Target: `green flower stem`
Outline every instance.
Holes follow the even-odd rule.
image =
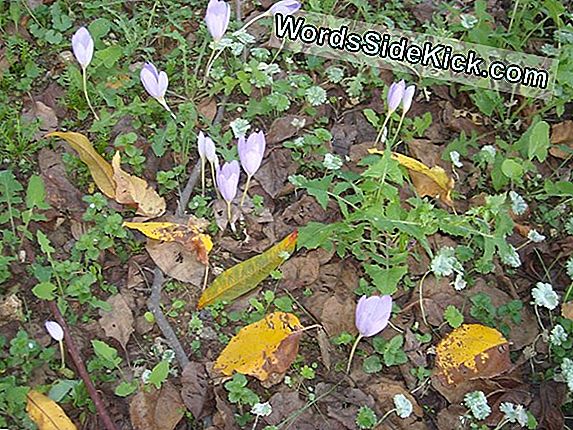
[[[96,120],[100,120],[92,105],[87,91],[87,75],[86,68],[82,68],[82,72],[83,90],[85,98],[87,102],[88,106],[96,119]]]
[[[250,175],[248,175],[247,180],[245,187],[240,203],[240,207],[242,207],[249,187],[252,176]]]
[[[213,188],[214,188],[219,198],[220,194],[217,186],[216,179],[215,164],[212,162],[210,162],[211,170],[212,181],[213,183]]]
[[[201,174],[202,192],[202,196],[205,196],[205,163],[205,158],[203,157],[201,157]]]
[[[354,343],[351,350],[349,358],[347,367],[346,372],[348,374],[350,370],[352,361],[358,344],[363,337],[361,334],[359,334]]]
[[[406,111],[403,111],[401,116],[399,122],[398,126],[396,130],[390,146],[391,147],[393,146],[397,138],[402,125],[406,114]]]

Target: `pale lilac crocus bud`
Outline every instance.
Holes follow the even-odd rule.
[[[363,337],[368,337],[376,335],[384,329],[388,324],[392,308],[392,298],[388,295],[383,296],[372,296],[368,298],[365,295],[360,298],[356,308],[355,317],[355,324],[359,334],[352,347],[347,367],[347,373],[350,371],[352,360],[358,344]]]
[[[301,7],[301,3],[296,0],[281,0],[274,4],[270,7],[269,12],[272,14],[280,13],[284,15],[290,15],[296,13]]]
[[[402,100],[402,104],[403,112],[404,114],[409,111],[410,107],[411,107],[416,88],[415,85],[410,85],[405,89],[404,94]]]
[[[53,321],[46,321],[45,323],[45,327],[48,332],[53,339],[59,342],[63,340],[64,336],[64,333],[62,327],[57,322]]]
[[[401,80],[397,83],[392,83],[388,91],[387,99],[388,111],[391,113],[395,111],[398,107],[403,99],[405,88],[405,84],[404,80]]]
[[[251,133],[247,140],[242,135],[238,140],[238,152],[241,164],[248,176],[253,176],[260,167],[264,155],[266,144],[264,132],[260,131]]]
[[[373,296],[369,297],[363,296],[360,299],[356,308],[355,319],[355,324],[361,336],[366,337],[374,336],[383,330],[388,324],[392,308],[392,298],[388,295],[383,296]]]
[[[215,42],[220,42],[228,27],[230,19],[230,13],[231,13],[229,4],[224,1],[218,0],[210,0],[208,4],[205,17],[205,21],[208,29]]]
[[[160,103],[164,101],[165,94],[168,86],[168,78],[165,72],[163,71],[158,72],[157,68],[151,63],[145,63],[140,73],[140,78],[142,83],[149,95],[159,101]]]
[[[73,53],[76,59],[83,69],[86,69],[90,63],[93,57],[94,49],[94,42],[88,30],[84,27],[80,27],[75,33],[72,37],[72,47]]]
[[[236,196],[240,174],[240,167],[238,161],[234,160],[233,161],[224,163],[217,171],[216,179],[218,188],[224,200],[229,203],[233,201]]]

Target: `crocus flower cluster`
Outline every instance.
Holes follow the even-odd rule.
[[[387,94],[387,114],[383,124],[377,137],[376,142],[380,141],[383,135],[387,133],[386,126],[392,114],[397,110],[400,105],[402,105],[402,113],[400,119],[400,121],[393,139],[395,140],[398,134],[403,122],[405,116],[411,107],[415,91],[415,85],[411,85],[407,87],[404,80],[400,80],[399,82],[395,82],[391,84]]]
[[[99,121],[99,118],[92,105],[87,90],[87,68],[92,60],[94,52],[94,42],[88,30],[84,27],[80,27],[74,34],[72,37],[72,51],[82,70],[83,86],[83,90],[86,101],[95,118]]]
[[[211,172],[214,184],[216,183],[215,174],[216,170],[219,165],[218,159],[214,142],[210,137],[204,135],[201,131],[198,136],[198,151],[201,161],[202,189],[202,193],[204,196],[205,184],[205,167],[206,161],[209,161],[211,168]]]
[[[167,74],[163,71],[158,71],[156,67],[152,63],[146,62],[140,72],[140,78],[142,83],[148,94],[159,102],[163,108],[167,110],[175,120],[176,117],[169,107],[165,99],[165,95],[168,87],[169,82]]]
[[[388,295],[382,296],[373,296],[369,297],[363,296],[360,298],[355,311],[355,324],[359,334],[355,341],[351,351],[347,367],[347,374],[351,366],[352,359],[359,341],[364,337],[370,337],[379,333],[388,325],[392,307],[392,297]]]
[[[261,165],[266,146],[266,140],[263,131],[251,133],[247,139],[243,136],[239,137],[238,142],[238,151],[241,164],[247,175],[247,181],[240,204],[242,205],[248,190],[252,176],[257,172]]]

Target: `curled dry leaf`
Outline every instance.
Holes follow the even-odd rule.
[[[125,349],[130,336],[134,329],[134,318],[132,312],[125,299],[120,293],[111,297],[106,301],[111,307],[111,311],[106,312],[101,309],[99,323],[105,332],[106,336],[116,339],[122,346]]]
[[[135,176],[129,174],[121,169],[120,163],[121,159],[119,152],[116,152],[112,160],[113,178],[116,184],[115,193],[115,200],[119,203],[129,205],[136,205],[137,209],[136,213],[143,216],[155,218],[163,214],[166,208],[166,203],[163,197],[159,196],[155,190],[144,180]]]
[[[113,177],[113,170],[111,166],[93,147],[85,135],[80,133],[70,132],[53,132],[46,135],[46,137],[58,137],[65,140],[78,154],[80,158],[87,166],[98,188],[109,198],[115,198],[115,183]]]
[[[551,138],[550,140],[553,145],[549,150],[550,154],[556,158],[565,159],[569,157],[573,154],[573,121],[568,120],[561,123],[553,125],[551,131]]]
[[[228,269],[216,278],[208,289],[204,291],[197,304],[199,310],[217,300],[223,300],[230,301],[254,289],[261,282],[284,261],[290,256],[295,249],[298,231],[295,231],[280,242],[261,254],[251,258]]]
[[[281,312],[277,312],[267,315],[264,319],[242,328],[231,340],[219,356],[214,365],[214,370],[219,371],[224,375],[229,376],[236,372],[253,376],[264,382],[273,374],[282,373],[288,369],[296,357],[298,350],[301,325],[298,318],[294,314]]]
[[[160,242],[155,240],[149,239],[146,245],[146,249],[154,262],[163,272],[175,279],[198,286],[202,285],[203,280],[205,273],[205,266],[197,259],[196,254],[188,251],[180,244],[176,242]]]
[[[177,425],[183,416],[185,407],[177,390],[170,382],[165,382],[160,390],[153,388],[138,392],[132,399],[130,403],[130,416],[134,430],[173,430]]]
[[[77,428],[58,404],[45,395],[33,390],[27,393],[27,403],[26,410],[29,416],[36,424],[40,430],[77,430]]]
[[[495,329],[478,324],[465,324],[450,333],[436,346],[436,366],[434,370],[436,375],[444,385],[452,385],[472,379],[481,378],[490,378],[501,374],[510,369],[511,365],[508,341]]]
[[[187,225],[171,222],[146,222],[142,223],[136,222],[124,222],[123,225],[131,229],[135,229],[139,231],[149,238],[165,242],[178,242],[188,251],[196,254],[198,260],[206,266],[208,263],[208,254],[213,247],[212,241],[210,235],[202,234],[191,218]]]
[[[455,184],[453,178],[449,177],[443,168],[439,166],[435,166],[430,168],[416,159],[397,153],[392,153],[392,158],[407,169],[417,192],[421,196],[428,196],[438,198],[447,205],[453,207],[454,204],[451,198],[451,193]],[[368,153],[383,154],[383,151],[372,148]]]

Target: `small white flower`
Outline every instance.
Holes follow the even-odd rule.
[[[439,250],[437,255],[433,258],[431,262],[430,267],[433,273],[438,276],[448,276],[453,275],[454,271],[458,273],[463,273],[463,269],[461,265],[458,261],[455,256],[455,250],[450,247],[444,247]]]
[[[146,369],[142,372],[141,376],[141,379],[144,384],[147,384],[151,375],[151,370],[147,369]]]
[[[546,307],[547,309],[552,310],[556,308],[558,304],[558,295],[553,289],[552,284],[546,283],[538,282],[532,291],[532,296],[534,299],[534,304],[538,306]]]
[[[525,409],[522,404],[516,405],[509,402],[502,402],[499,408],[504,415],[505,419],[512,423],[518,422],[522,428],[528,424],[528,418],[527,413]]]
[[[517,193],[513,191],[510,191],[509,194],[512,204],[512,211],[517,215],[523,215],[528,208],[528,205],[522,197]]]
[[[233,132],[235,138],[237,138],[237,139],[241,136],[245,136],[251,126],[247,120],[240,118],[238,118],[232,121],[231,120],[230,126]]]
[[[396,412],[399,417],[404,419],[409,417],[412,413],[413,409],[413,406],[409,399],[405,395],[401,394],[398,394],[393,397],[393,401],[396,409]]]
[[[463,166],[463,162],[462,164],[460,160],[460,156],[459,152],[455,151],[451,151],[449,155],[450,157],[450,159],[454,166],[458,168],[462,168]]]
[[[57,322],[53,321],[46,321],[45,323],[45,327],[48,332],[53,339],[59,342],[63,340],[64,336],[64,333],[62,327]]]
[[[461,25],[468,30],[472,28],[477,24],[478,20],[475,16],[468,14],[461,14],[460,17],[461,21]]]
[[[483,420],[489,416],[491,412],[491,409],[487,402],[487,399],[485,395],[482,391],[473,391],[465,395],[464,400],[465,405],[469,408],[475,418],[479,420]]]
[[[562,325],[558,324],[552,329],[552,330],[550,334],[550,341],[552,345],[556,346],[560,346],[565,342],[567,341],[568,337],[568,335]]]
[[[264,402],[266,403],[257,403],[252,407],[251,412],[253,415],[260,416],[269,416],[272,412],[272,408],[269,402]]]
[[[569,359],[566,356],[561,364],[561,374],[559,380],[566,382],[570,391],[573,392],[573,360]]]
[[[296,117],[292,119],[291,124],[291,125],[297,129],[300,129],[304,127],[306,123],[306,119],[304,118],[300,118]]]
[[[325,90],[319,86],[312,86],[305,91],[305,97],[308,102],[313,106],[318,106],[326,102],[327,98],[327,94]]]
[[[527,237],[529,240],[535,243],[538,243],[543,241],[547,238],[546,237],[538,232],[534,229],[531,229],[528,234]]]
[[[491,145],[484,145],[486,146],[482,147],[481,151],[487,158],[488,162],[493,160],[497,152],[495,147]]]
[[[500,257],[503,263],[509,266],[516,268],[521,266],[521,261],[516,249],[511,245],[509,245],[509,248],[500,252]]]
[[[324,167],[329,170],[338,170],[342,167],[343,163],[341,159],[341,158],[336,155],[330,153],[326,153],[324,157],[323,164]]]
[[[466,288],[467,284],[467,283],[464,279],[462,274],[458,273],[456,276],[454,283],[454,289],[458,291],[460,291]]]

